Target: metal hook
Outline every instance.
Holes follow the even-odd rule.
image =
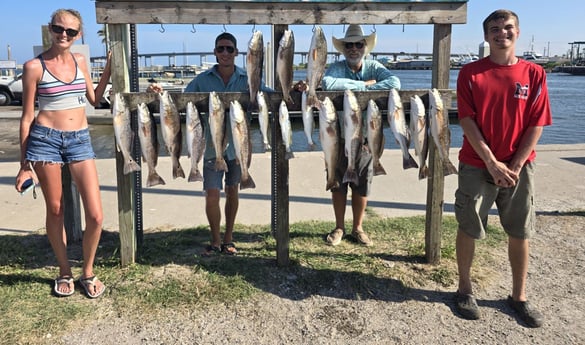
[[[223,31],[224,33],[227,32],[227,29],[224,23],[223,26]]]
[[[371,33],[376,33],[376,26],[374,23],[371,31],[373,32]]]
[[[161,28],[159,30],[160,33],[164,33],[165,31],[163,24],[162,23],[160,24]]]
[[[405,24],[403,24],[402,31],[403,33],[405,30]]]
[[[192,24],[192,28],[191,31],[190,29],[191,33],[196,33],[196,29],[194,24]]]
[[[316,24],[314,24],[312,30],[313,34],[316,30]]]
[[[256,25],[254,22],[252,29],[252,33],[255,33],[256,30],[255,25]]]

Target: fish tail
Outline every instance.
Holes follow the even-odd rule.
[[[223,158],[222,159],[216,160],[215,166],[215,170],[218,171],[226,171],[227,173],[228,169],[227,164]]]
[[[333,188],[338,188],[339,186],[339,184],[337,180],[333,179],[333,181],[327,181],[326,188],[326,190],[331,190]]]
[[[359,185],[359,180],[356,172],[355,169],[347,169],[344,175],[342,183],[346,183],[350,182],[357,186]]]
[[[124,164],[123,174],[126,175],[133,172],[140,171],[141,169],[141,168],[134,160],[130,159]]]
[[[458,173],[456,167],[449,161],[451,160],[445,160],[443,163],[443,170],[444,176],[446,176],[452,174],[456,174]]]
[[[158,185],[163,185],[167,184],[165,182],[159,174],[154,170],[150,171],[148,176],[146,186],[149,187],[155,186]]]
[[[188,177],[188,182],[194,182],[203,181],[203,178],[201,172],[197,169],[192,169]]]
[[[181,166],[179,161],[177,159],[176,164],[174,161],[173,164],[173,179],[175,179],[179,177],[184,178],[185,178],[185,175],[183,170]]]
[[[286,151],[285,155],[285,159],[290,160],[288,159],[294,158],[294,155],[292,151]]]
[[[374,165],[373,170],[374,176],[382,175],[386,175],[387,174],[384,168],[380,162],[378,160],[377,164]]]
[[[427,178],[429,175],[429,170],[427,166],[425,165],[423,165],[419,170],[419,176],[418,174],[419,180],[421,180]]]
[[[411,168],[419,168],[418,164],[416,162],[413,157],[409,154],[408,153],[408,157],[403,157],[403,169],[405,170]]]
[[[255,183],[250,175],[249,174],[247,179],[242,179],[240,182],[240,190],[245,189],[252,188],[252,189],[256,187]]]

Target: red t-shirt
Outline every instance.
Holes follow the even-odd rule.
[[[546,82],[546,73],[541,66],[521,59],[515,65],[497,65],[487,57],[475,62],[467,64],[460,70],[457,81],[457,93],[458,119],[470,117],[474,120],[494,155],[500,161],[507,162],[511,160],[519,146],[522,136],[529,127],[536,126],[545,126],[553,124]],[[459,161],[477,167],[485,167],[484,162],[475,151],[464,135],[463,145],[459,153]],[[534,150],[526,161],[533,161],[535,157]]]

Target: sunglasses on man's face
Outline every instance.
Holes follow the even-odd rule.
[[[226,51],[230,54],[234,53],[235,49],[234,47],[230,46],[218,46],[215,48],[217,53],[221,53],[220,54],[224,52],[224,50],[228,50]]]
[[[346,50],[347,49],[351,49],[355,46],[358,49],[362,49],[364,47],[364,43],[362,42],[346,42],[344,45]]]
[[[75,37],[79,34],[79,30],[71,29],[66,29],[63,27],[58,25],[52,24],[51,25],[51,29],[54,33],[59,34],[63,34],[61,33],[66,32],[66,35],[69,37]]]

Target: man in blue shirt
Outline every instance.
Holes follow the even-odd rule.
[[[239,185],[242,172],[236,162],[236,158],[231,130],[229,123],[229,116],[225,116],[225,131],[228,142],[224,155],[228,168],[227,172],[215,170],[216,153],[208,126],[208,113],[201,114],[205,130],[206,145],[203,166],[203,187],[205,191],[206,212],[211,232],[211,242],[201,255],[206,256],[221,252],[231,255],[238,253],[233,241],[233,230],[239,203]],[[235,65],[235,59],[238,54],[236,38],[232,34],[225,32],[217,36],[215,40],[214,54],[217,62],[213,67],[197,75],[185,88],[183,92],[248,92],[248,78],[245,70]],[[225,175],[225,190],[226,200],[225,205],[226,229],[222,240],[220,233],[221,216],[220,195],[224,173]],[[261,83],[261,91],[273,91]],[[153,91],[161,91],[159,87],[153,87]]]
[[[345,60],[332,63],[323,76],[322,86],[324,90],[343,90],[348,89],[356,91],[395,89],[400,89],[400,80],[395,76],[383,65],[375,60],[366,60],[365,56],[373,49],[376,43],[376,33],[365,36],[360,26],[353,24],[348,27],[345,37],[341,39],[333,38],[334,47],[345,56]],[[352,208],[353,216],[352,235],[358,243],[368,246],[374,245],[372,241],[363,229],[362,225],[371,183],[373,176],[372,157],[365,142],[356,160],[356,168],[358,172],[359,186],[349,183],[343,183],[343,177],[348,165],[348,159],[342,152],[339,156],[336,172],[336,176],[340,187],[331,189],[336,226],[327,236],[327,243],[333,245],[339,244],[345,234],[344,222],[348,185],[352,188]],[[340,147],[344,147],[342,135]]]

